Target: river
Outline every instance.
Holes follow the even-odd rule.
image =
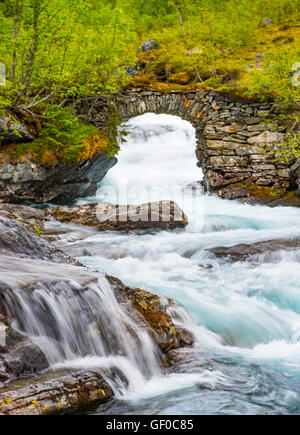
[[[192,350],[186,352],[186,358],[174,366],[170,375],[156,374],[146,380],[138,377],[126,392],[122,392],[116,400],[88,413],[141,414],[285,414],[298,413],[300,408],[300,250],[257,256],[248,261],[229,262],[225,259],[218,259],[206,249],[214,247],[278,239],[300,237],[300,209],[294,208],[255,206],[221,199],[214,195],[204,195],[201,182],[202,174],[196,163],[195,152],[196,142],[194,129],[189,123],[174,116],[147,114],[130,120],[124,127],[130,133],[118,156],[119,162],[101,183],[96,196],[79,200],[78,204],[101,201],[123,204],[135,204],[166,199],[177,201],[188,217],[189,223],[185,229],[124,233],[111,231],[99,233],[93,231],[84,239],[62,238],[58,245],[91,269],[118,277],[125,283],[174,299],[187,310],[173,315],[177,317],[177,323],[182,324],[194,334],[195,344]],[[89,367],[97,363],[94,357],[75,362],[72,366]]]

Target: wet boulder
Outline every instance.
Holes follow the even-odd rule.
[[[11,327],[0,322],[0,387],[6,383],[17,378],[34,374],[39,373],[49,367],[48,362],[44,354],[35,343]]]
[[[44,354],[36,344],[22,334],[11,327],[9,316],[5,307],[4,296],[9,290],[2,280],[0,282],[0,388],[2,387],[8,382],[22,376],[31,375],[40,372],[48,367],[48,363]]]
[[[47,219],[45,216],[45,211],[30,207],[17,204],[12,204],[0,203],[0,217],[11,219],[22,222],[26,227],[32,231],[37,234],[43,234],[45,230],[45,222]]]
[[[81,206],[49,208],[46,213],[59,221],[63,222],[95,227],[100,231],[113,230],[123,230],[127,231],[151,228],[172,229],[185,227],[188,223],[187,217],[177,204],[172,201],[161,201],[157,202],[149,203],[138,205],[116,205],[108,203],[94,203]]]
[[[229,247],[217,247],[209,249],[209,252],[213,253],[215,257],[220,258],[224,258],[228,260],[233,262],[240,261],[245,261],[261,254],[271,253],[277,251],[283,251],[290,252],[295,250],[300,249],[300,239],[290,239],[288,240],[271,240],[253,243],[251,244],[240,244]]]
[[[70,257],[45,240],[39,233],[38,229],[35,230],[26,228],[26,219],[19,218],[13,219],[9,219],[2,217],[0,212],[0,254],[9,256],[32,259],[38,259],[58,263],[65,263],[77,265],[79,264],[76,260]],[[20,213],[24,216],[22,212]]]

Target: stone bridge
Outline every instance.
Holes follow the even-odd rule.
[[[206,92],[192,91],[186,92],[174,91],[170,93],[165,93],[157,91],[141,91],[137,90],[129,93],[113,95],[108,100],[101,97],[82,100],[76,110],[101,129],[107,121],[109,112],[113,109],[123,122],[148,112],[169,114],[178,116],[192,124],[196,130],[197,147],[196,151],[197,165],[202,168],[207,187],[212,190],[217,190],[222,197],[230,197],[228,186],[254,185],[268,187],[277,189],[290,187],[291,181],[289,167],[285,163],[274,162],[274,156],[266,151],[265,145],[272,147],[283,140],[283,134],[274,131],[274,126],[271,122],[280,112],[280,107],[272,102],[242,101],[231,98],[212,91]],[[268,119],[269,125],[263,120]]]
[[[267,153],[265,144],[271,149],[284,139],[283,134],[276,131],[276,117],[283,110],[273,102],[263,102],[235,99],[213,91],[203,92],[197,91],[181,92],[175,91],[168,93],[136,89],[123,94],[85,98],[75,104],[76,113],[87,121],[93,123],[100,129],[104,129],[116,114],[121,123],[147,112],[176,115],[190,122],[195,128],[197,143],[195,164],[202,168],[207,189],[217,191],[221,197],[229,199],[245,198],[246,200],[271,204],[285,196],[285,205],[300,205],[300,161],[292,176],[288,165],[276,161],[271,152]],[[46,167],[30,160],[22,161],[6,161],[6,156],[0,154],[0,202],[22,203],[26,202],[66,204],[80,197],[92,195],[96,192],[98,184],[117,161],[115,157],[107,159],[107,153],[99,153],[88,161],[70,164],[59,162],[53,166]],[[299,185],[297,197],[296,192],[297,183]]]

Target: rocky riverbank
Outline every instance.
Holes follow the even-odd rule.
[[[57,249],[34,230],[36,222],[43,222],[42,216],[43,212],[20,206],[13,211],[10,206],[4,206],[0,212],[7,217],[0,217],[0,254],[1,258],[0,295],[0,407],[0,412],[4,414],[40,414],[55,413],[93,402],[103,402],[112,397],[112,390],[104,380],[100,371],[68,371],[63,373],[49,370],[49,364],[45,355],[36,343],[15,329],[11,324],[17,301],[14,295],[14,282],[18,282],[16,291],[30,295],[38,287],[44,286],[56,288],[65,281],[61,276],[57,265],[66,265],[69,269],[69,280],[72,281],[76,275],[80,276],[80,292],[84,293],[97,279],[96,275]],[[161,351],[161,366],[168,367],[171,356],[168,351],[193,344],[193,338],[191,334],[176,327],[167,312],[168,307],[177,303],[135,288],[125,286],[119,279],[108,277],[116,298],[130,316],[143,328],[148,332]],[[38,269],[53,271],[53,277],[45,280],[44,275],[38,275]],[[57,326],[53,323],[53,331],[48,331],[54,334]],[[36,270],[36,279],[30,270]],[[15,277],[13,273],[14,267],[16,272]]]
[[[176,203],[165,200],[164,201],[135,205],[117,205],[106,203],[94,203],[81,206],[49,208],[45,213],[45,217],[50,216],[59,221],[65,223],[71,223],[96,228],[100,231],[113,230],[120,231],[125,230],[125,231],[145,229],[150,228],[171,229],[185,227],[188,223],[188,218]]]
[[[264,102],[238,98],[213,91],[200,92],[196,90],[163,92],[151,89],[136,88],[115,95],[87,97],[75,104],[76,114],[86,122],[94,125],[101,131],[105,130],[113,113],[120,122],[126,122],[131,118],[149,112],[175,115],[190,122],[195,129],[197,142],[195,163],[203,170],[205,183],[208,191],[216,192],[220,197],[227,199],[240,199],[270,205],[292,205],[299,206],[299,162],[294,160],[289,163],[277,159],[276,149],[290,131],[291,125],[282,126],[279,122],[280,117],[288,115],[278,103],[271,100]],[[21,158],[11,159],[0,153],[0,201],[20,203],[28,202],[37,203],[51,202],[57,204],[67,204],[76,198],[89,196],[95,193],[99,182],[117,161],[115,157],[108,158],[107,153],[100,153],[88,160],[66,164],[62,162],[47,166],[32,161],[27,155]],[[3,128],[6,121],[0,117],[0,133],[5,138],[1,140],[5,144],[15,141],[30,141],[34,132],[30,133],[24,124],[15,125],[21,133],[14,137],[12,127]],[[292,125],[294,133],[299,129],[299,125]]]

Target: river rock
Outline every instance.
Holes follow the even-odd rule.
[[[234,200],[244,198],[249,196],[249,192],[246,190],[240,187],[233,187],[230,189],[224,189],[224,191],[222,195],[222,198],[230,200]]]
[[[31,293],[37,289],[51,286],[53,292],[59,288],[63,292],[64,286],[57,286],[60,282],[65,286],[68,281],[67,290],[73,294],[74,299],[79,292],[85,293],[92,286],[97,284],[99,276],[83,267],[78,267],[76,261],[69,258],[39,236],[29,230],[18,220],[0,217],[0,299],[0,395],[1,413],[6,414],[39,414],[56,413],[93,402],[100,403],[112,397],[112,391],[98,371],[83,372],[79,370],[65,374],[49,373],[41,374],[49,366],[45,355],[34,342],[12,327],[10,315],[17,318],[18,309],[14,292],[21,291],[30,298]],[[129,316],[136,321],[139,326],[149,333],[161,350],[161,364],[167,367],[169,363],[168,352],[181,346],[190,346],[193,342],[193,337],[189,332],[176,327],[168,313],[168,309],[178,305],[169,299],[160,297],[140,289],[125,286],[119,279],[107,277],[118,300],[126,309]],[[116,345],[113,335],[109,330],[110,321],[105,311],[96,317],[102,321],[100,329],[104,337],[109,338],[108,344],[111,349]],[[56,336],[56,323],[48,332]],[[128,330],[134,337],[135,331]],[[16,277],[12,271],[17,270]],[[39,275],[39,269],[44,272]],[[33,379],[30,375],[37,375]],[[65,275],[69,270],[69,276]]]
[[[209,249],[209,252],[213,253],[217,258],[225,258],[229,260],[234,262],[239,261],[245,261],[252,256],[261,254],[271,252],[283,250],[284,251],[291,251],[296,250],[300,248],[300,239],[291,239],[289,240],[272,240],[259,242],[251,244],[240,244],[229,247],[218,247]]]
[[[81,206],[49,208],[47,214],[62,222],[96,227],[99,231],[114,230],[123,230],[127,231],[144,229],[158,227],[156,228],[170,229],[184,227],[188,224],[188,220],[186,216],[177,204],[172,201],[161,201],[158,202],[127,206],[125,205],[115,205],[108,203],[94,203]]]
[[[16,220],[0,217],[0,254],[5,255],[14,256],[22,258],[35,259],[39,259],[56,263],[64,263],[76,265],[80,265],[78,262],[61,251],[41,237],[38,233],[34,233],[23,225],[23,220],[17,218]]]
[[[46,357],[36,344],[22,334],[17,331],[10,326],[10,319],[5,306],[5,295],[10,290],[2,280],[0,280],[0,388],[6,383],[21,376],[30,375],[40,372],[48,367],[48,363]]]
[[[233,184],[218,190],[218,194],[222,199],[236,200],[253,205],[258,204],[265,205],[271,207],[283,206],[284,207],[300,207],[300,197],[295,190],[290,191],[286,189],[282,189],[278,186],[275,185],[271,187],[265,184],[271,184],[271,179],[258,179],[256,184],[244,182],[236,185]]]
[[[0,203],[0,216],[22,222],[22,224],[26,225],[26,228],[32,231],[37,234],[43,234],[45,230],[45,223],[49,218],[45,217],[45,211],[30,207],[17,204],[10,204]]]
[[[149,39],[142,44],[142,48],[143,52],[146,52],[151,50],[155,50],[159,48],[159,47],[158,43],[153,40],[154,39]]]
[[[7,382],[23,376],[39,373],[49,367],[48,362],[44,354],[35,343],[8,325],[0,321],[0,388]],[[0,319],[4,317],[5,313],[1,309],[1,299],[0,301]],[[0,300],[3,288],[0,282]]]

